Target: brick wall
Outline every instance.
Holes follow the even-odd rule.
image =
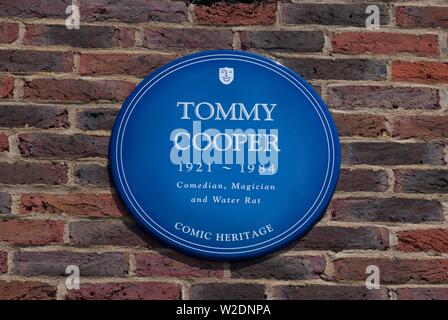
[[[151,0],[105,0],[81,0],[81,30],[66,30],[65,24],[67,0],[0,0],[0,299],[118,299],[135,298],[154,299],[239,298],[268,299],[335,298],[386,299],[448,298],[448,101],[448,4],[446,0],[396,0],[358,1],[346,0],[266,1],[262,3],[196,1],[192,4],[183,1]],[[143,77],[155,68],[180,55],[200,50],[233,48],[259,52],[282,62],[302,75],[319,90],[331,109],[340,132],[342,145],[342,172],[337,192],[325,217],[307,236],[279,253],[255,261],[228,263],[200,261],[163,247],[142,232],[124,210],[111,186],[107,170],[107,148],[111,126],[123,100]],[[65,267],[71,264],[81,266],[82,284],[80,291],[65,289]],[[373,3],[380,7],[382,29],[371,32],[364,27],[366,6]],[[364,285],[366,265],[380,266],[382,286],[380,290],[367,290]]]

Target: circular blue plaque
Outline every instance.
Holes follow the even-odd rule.
[[[182,57],[158,69],[142,81],[125,102],[115,123],[110,144],[110,165],[117,190],[129,211],[144,228],[160,240],[184,252],[206,258],[230,260],[256,257],[278,249],[305,234],[322,216],[335,190],[340,168],[340,148],[336,127],[324,102],[304,80],[291,70],[274,61],[259,55],[237,51],[208,51]]]

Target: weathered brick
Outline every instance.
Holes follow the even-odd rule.
[[[110,283],[82,283],[79,290],[67,290],[66,299],[71,300],[176,300],[181,298],[181,288],[180,284],[160,282],[114,282]]]
[[[0,77],[0,99],[8,98],[12,98],[13,97],[14,85],[14,81],[15,81],[13,77]]]
[[[29,45],[49,46],[54,45],[65,45],[74,47],[91,48],[105,48],[120,47],[120,28],[107,26],[83,26],[78,29],[69,29],[64,25],[45,25],[40,24],[36,25],[26,25],[25,35],[23,40],[24,44]],[[133,35],[131,33],[127,35]]]
[[[25,157],[46,158],[59,158],[72,159],[94,157],[106,157],[108,153],[108,149],[109,137],[103,136],[95,136],[79,134],[71,135],[66,135],[54,133],[24,133],[18,135],[19,145],[18,145],[21,155]]]
[[[377,192],[381,192],[386,191],[389,187],[388,177],[387,173],[383,170],[359,169],[341,169],[337,187],[338,191],[352,192],[361,191],[367,192],[368,191]]]
[[[107,167],[95,164],[78,164],[75,169],[75,176],[77,184],[85,185],[89,185],[101,187],[111,186],[111,178],[109,170]]]
[[[84,110],[78,113],[77,118],[77,125],[79,129],[86,130],[105,130],[110,131],[113,126],[119,110],[113,109],[106,109],[102,108],[100,109],[90,109]]]
[[[150,72],[174,59],[176,55],[156,54],[129,54],[103,53],[99,54],[93,53],[82,53],[80,57],[80,73],[84,75],[107,75],[116,74],[123,75],[121,74],[132,75],[138,77],[146,77]]]
[[[352,250],[385,250],[389,248],[389,232],[387,228],[375,227],[358,227],[356,228],[333,226],[314,227],[310,232],[295,245],[295,249],[306,250],[329,250],[333,251]]]
[[[409,82],[432,83],[448,83],[448,62],[426,61],[417,61],[413,62],[403,61],[394,61],[392,64],[392,76],[393,80],[405,81]]]
[[[354,142],[352,143],[343,143],[341,146],[341,154],[342,162],[346,164],[359,164],[382,165],[399,165],[422,164],[428,164],[439,165],[444,164],[443,145],[435,143],[406,143],[384,142]]]
[[[0,299],[3,300],[56,300],[57,287],[46,283],[35,281],[5,281],[1,280],[0,283]]]
[[[75,265],[79,267],[81,276],[127,276],[129,259],[127,254],[115,252],[107,253],[89,253],[79,252],[57,251],[34,252],[24,251],[20,251],[14,255],[14,268],[13,273],[18,275],[31,276],[67,276],[66,271],[67,266],[71,265]]]
[[[0,192],[0,214],[7,214],[11,212],[11,203],[12,205],[11,195],[7,193],[3,192]]]
[[[448,288],[434,287],[428,288],[416,287],[411,288],[398,288],[394,289],[398,300],[448,300]]]
[[[441,28],[448,28],[448,7],[436,6],[398,6],[395,10],[396,22],[398,26],[403,27],[418,27]]]
[[[365,281],[366,277],[366,267],[370,265],[374,265],[378,266],[381,272],[381,283],[386,284],[417,283],[444,283],[448,281],[448,260],[444,259],[401,259],[397,258],[393,259],[385,258],[371,258],[351,257],[336,259],[333,263],[334,271],[333,278],[338,281],[343,280]]]
[[[394,118],[393,129],[393,136],[403,138],[401,139],[414,138],[448,138],[448,116],[438,115],[404,115],[402,116],[398,116]]]
[[[320,4],[300,3],[282,3],[282,19],[285,24],[306,24],[329,25],[357,26],[361,27],[365,27],[366,20],[369,14],[366,14],[366,5],[362,4],[333,4],[329,5],[324,3]],[[380,25],[388,25],[390,20],[387,10],[387,6],[383,5],[378,5],[380,12]]]
[[[232,49],[233,39],[233,35],[232,30],[192,29],[156,28],[144,29],[144,37],[143,46],[150,49],[175,50],[196,50],[219,49]]]
[[[368,290],[365,286],[319,285],[310,284],[312,285],[275,285],[272,290],[273,299],[288,300],[389,300],[388,296],[387,289],[381,288],[378,290]]]
[[[371,86],[335,86],[327,88],[327,102],[329,106],[333,108],[350,110],[368,108],[395,109],[399,108],[408,109],[440,109],[440,97],[438,89],[429,88],[407,87]]]
[[[383,135],[386,131],[386,124],[387,118],[382,115],[376,115],[359,113],[357,114],[333,113],[332,116],[336,123],[337,128],[340,136],[352,136],[373,137],[377,137]]]
[[[55,243],[63,243],[64,222],[60,221],[35,220],[24,220],[12,219],[10,220],[0,220],[0,242],[27,245],[39,245]]]
[[[36,163],[16,162],[12,163],[6,162],[0,162],[0,172],[3,172],[0,176],[0,183],[5,184],[32,185],[32,184],[55,185],[63,185],[68,181],[67,172],[67,167],[65,164],[53,163]]]
[[[197,259],[174,253],[165,253],[161,254],[157,253],[139,253],[135,255],[136,269],[136,274],[140,276],[157,276],[170,277],[193,278],[205,278],[203,277],[219,278],[223,278],[223,267],[222,263]]]
[[[294,280],[298,280],[319,279],[323,273],[325,268],[325,258],[318,256],[274,256],[272,257],[240,262],[234,262],[230,264],[232,278],[257,279],[271,279]]]
[[[194,8],[195,21],[200,24],[211,25],[273,25],[276,21],[276,1],[261,1],[263,2],[245,3],[238,2],[234,3],[218,2],[212,3],[206,2],[202,5],[200,1]]]
[[[24,99],[31,99],[46,100],[69,101],[91,102],[99,100],[122,101],[131,93],[135,86],[135,84],[130,82],[119,80],[98,80],[92,81],[68,79],[32,79],[34,80],[27,81],[24,86]]]
[[[80,221],[70,223],[69,230],[70,243],[79,246],[111,245],[116,246],[132,246],[153,247],[157,247],[159,246],[154,239],[150,237],[138,227],[136,223],[117,221]]]
[[[437,35],[433,34],[418,35],[414,34],[379,32],[345,32],[343,33],[333,34],[331,42],[332,44],[332,51],[336,53],[349,54],[361,54],[365,53],[382,54],[398,54],[408,53],[429,56],[438,55],[440,51],[439,48]]]
[[[7,49],[5,50],[0,50],[0,61],[3,61],[0,65],[0,72],[20,73],[43,72],[71,72],[74,65],[73,53],[67,52],[41,51]]]
[[[118,0],[112,2],[109,0],[97,0],[95,1],[87,1],[82,3],[81,16],[81,21],[99,21],[116,20],[126,22],[170,22],[174,23],[187,22],[187,7],[185,1],[150,0],[152,1],[142,0]]]
[[[448,170],[439,170],[435,169],[421,170],[404,169],[395,170],[396,183],[394,188],[395,192],[418,193],[448,193]]]
[[[12,43],[18,39],[19,33],[19,28],[18,24],[14,23],[2,22],[0,24],[0,43],[6,43],[8,44]]]
[[[331,204],[332,208],[332,219],[343,221],[363,221],[386,222],[416,223],[440,221],[444,221],[443,209],[441,205],[438,201],[421,199],[393,198],[359,198],[357,199],[351,198],[345,199],[334,199]]]
[[[23,194],[21,197],[21,204],[20,213],[23,214],[35,213],[56,214],[66,214],[70,216],[106,217],[120,217],[126,215],[125,210],[118,197],[110,194],[76,193],[70,193],[68,194]]]
[[[72,4],[71,0],[34,0],[31,3],[27,0],[17,0],[13,1],[0,1],[0,16],[5,17],[9,17],[13,16],[27,18],[66,18],[65,10],[68,6]]]
[[[8,134],[4,133],[0,133],[0,152],[10,151],[9,150],[9,138]]]
[[[387,62],[383,60],[353,59],[330,59],[308,58],[281,58],[280,61],[300,74],[306,79],[339,80],[385,80],[387,77]]]
[[[409,252],[419,252],[423,251],[440,252],[448,252],[448,229],[416,229],[414,230],[401,231],[397,233],[398,244],[397,245],[398,250]]]
[[[69,126],[68,115],[67,109],[50,106],[27,106],[5,105],[0,105],[0,127],[14,128],[27,127],[34,127],[47,129],[48,128],[61,127],[65,128]]]
[[[262,300],[266,298],[265,293],[264,294],[265,289],[263,285],[258,284],[236,283],[201,283],[191,285],[189,291],[189,295],[190,299],[195,300]]]
[[[255,49],[264,50],[284,52],[321,52],[324,45],[324,37],[322,32],[314,31],[241,31],[240,33],[241,45],[243,50]]]
[[[0,250],[0,274],[2,273],[6,273],[8,270],[8,253],[6,252],[1,252]]]

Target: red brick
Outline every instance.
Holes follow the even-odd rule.
[[[5,50],[0,50],[0,61],[3,61],[0,65],[0,72],[19,73],[46,72],[72,72],[74,64],[73,54],[69,52],[42,51],[7,49]]]
[[[21,220],[14,219],[10,220],[0,220],[0,242],[27,245],[39,245],[55,243],[62,243],[63,241],[64,224],[62,221],[32,220]]]
[[[392,64],[392,76],[393,80],[405,81],[409,82],[432,83],[448,83],[448,62],[426,61],[407,62],[405,61],[394,61]]]
[[[266,298],[264,286],[259,284],[237,283],[198,283],[190,286],[189,291],[189,298],[193,300],[262,300]]]
[[[270,25],[276,22],[276,1],[263,1],[265,2],[253,3],[229,3],[221,2],[202,5],[195,5],[194,12],[196,22],[200,24],[213,25]]]
[[[116,196],[109,194],[77,193],[70,193],[68,194],[25,194],[21,196],[21,204],[20,213],[23,214],[35,213],[52,214],[66,214],[70,216],[101,217],[120,217],[126,214],[123,206]]]
[[[56,298],[57,289],[56,286],[41,282],[35,281],[5,281],[1,280],[0,283],[0,299],[3,300],[55,300]]]
[[[27,127],[34,127],[47,129],[59,127],[66,128],[69,126],[68,115],[67,109],[50,106],[28,106],[6,105],[0,105],[0,127],[14,128]]]
[[[14,85],[14,81],[15,81],[13,77],[0,77],[0,99],[7,98],[11,98],[13,97]]]
[[[75,265],[79,267],[81,275],[86,277],[93,276],[124,276],[128,275],[129,258],[127,254],[116,252],[95,253],[58,251],[47,251],[43,252],[27,251],[19,251],[14,256],[14,274],[26,276],[67,276],[66,271],[67,266],[71,265]]]
[[[232,278],[255,279],[270,279],[293,280],[300,280],[319,279],[323,273],[325,268],[325,258],[318,256],[274,256],[272,257],[248,261],[236,262],[232,262],[230,265]]]
[[[321,52],[324,45],[324,36],[322,32],[318,31],[287,31],[283,30],[279,31],[268,31],[258,30],[256,31],[241,31],[240,36],[241,46],[243,50],[247,50],[252,49],[285,52]]]
[[[438,6],[399,6],[395,8],[396,21],[397,25],[403,27],[421,27],[448,28],[448,7]]]
[[[361,169],[341,169],[337,187],[338,191],[352,192],[361,191],[367,192],[368,191],[377,192],[381,192],[386,191],[389,187],[388,177],[387,173],[383,170]]]
[[[359,227],[355,228],[335,226],[319,226],[314,228],[303,238],[298,241],[294,248],[302,250],[329,250],[333,251],[352,250],[385,250],[389,248],[389,232],[387,228],[375,227]]]
[[[10,151],[9,150],[9,138],[8,134],[4,133],[0,133],[0,152]]]
[[[332,51],[336,53],[349,54],[361,54],[365,53],[382,54],[387,54],[408,53],[420,55],[430,56],[439,54],[438,38],[437,35],[429,34],[422,35],[399,33],[373,32],[345,32],[332,35]]]
[[[6,184],[29,185],[37,184],[46,185],[62,185],[68,182],[67,166],[65,164],[51,163],[36,163],[16,162],[12,163],[6,162],[0,162],[0,170],[3,174],[0,177],[0,183]]]
[[[376,137],[383,135],[386,131],[386,124],[387,118],[381,115],[363,114],[353,114],[333,113],[332,115],[335,122],[340,136],[346,136]]]
[[[6,252],[0,252],[0,274],[2,273],[6,273],[8,270],[8,253]]]
[[[396,183],[394,189],[395,192],[415,193],[421,193],[425,194],[432,193],[448,193],[448,170],[442,170],[432,169],[424,170],[402,169],[397,169],[395,172]]]
[[[331,205],[332,209],[331,212],[333,220],[344,221],[360,221],[389,222],[416,223],[440,221],[444,221],[443,209],[439,201],[432,200],[399,198],[347,198],[343,199],[334,199]]]
[[[135,257],[136,265],[136,274],[140,276],[156,276],[169,277],[192,278],[205,278],[203,277],[219,278],[223,278],[223,267],[222,263],[202,260],[197,259],[178,254],[166,253],[161,254],[157,253],[137,253]]]
[[[42,158],[53,158],[74,159],[96,157],[106,157],[108,153],[108,149],[109,137],[105,136],[95,136],[79,134],[72,135],[68,135],[53,133],[24,133],[18,135],[19,144],[18,147],[21,155],[25,157]]]
[[[411,288],[398,288],[394,289],[398,300],[448,300],[448,288],[434,287],[429,288],[417,287]]]
[[[167,28],[151,28],[144,30],[144,37],[143,46],[150,49],[173,50],[197,50],[220,49],[225,49],[232,50],[233,46],[233,34],[231,30],[205,29],[189,29]]]
[[[417,229],[413,230],[401,231],[397,233],[398,242],[397,246],[398,250],[409,252],[419,252],[423,251],[440,252],[448,252],[448,230],[444,229]]]
[[[24,98],[27,99],[46,100],[67,101],[93,102],[99,100],[123,101],[131,93],[135,86],[135,84],[130,82],[118,80],[97,80],[93,81],[66,79],[35,79],[26,82],[24,86]]]
[[[95,1],[87,1],[82,3],[81,16],[81,21],[108,21],[106,20],[129,22],[167,22],[176,23],[187,22],[187,7],[185,1],[150,0],[152,1],[142,0],[120,0],[111,2],[110,0],[97,0]]]
[[[371,258],[351,257],[349,258],[340,258],[335,260],[333,264],[334,270],[333,278],[337,281],[344,281],[348,280],[355,281],[365,281],[367,275],[366,270],[367,266],[372,265],[378,266],[380,271],[381,284],[421,283],[444,283],[448,281],[448,260],[444,259],[401,259],[397,258],[393,259],[385,258]]]
[[[65,11],[66,7],[72,4],[71,0],[35,0],[31,3],[27,0],[17,0],[13,1],[4,1],[0,2],[0,16],[5,17],[15,16],[19,17],[30,18],[66,18]]]
[[[288,300],[389,300],[387,289],[381,288],[378,290],[369,290],[364,286],[356,286],[348,285],[344,286],[340,285],[316,285],[313,284],[309,285],[277,285],[272,288],[273,299]]]
[[[80,59],[80,73],[84,75],[109,75],[114,74],[123,75],[121,74],[132,75],[138,77],[146,77],[150,72],[174,59],[176,55],[152,54],[145,55],[141,54],[125,54],[103,53],[99,54],[93,53],[82,53]]]
[[[18,24],[14,23],[3,22],[1,23],[0,24],[0,43],[12,43],[18,39],[19,32],[19,28]]]
[[[328,88],[327,93],[327,102],[330,107],[334,108],[347,110],[376,108],[385,109],[396,109],[400,108],[407,109],[440,109],[440,95],[438,89],[418,87],[400,87],[378,86],[333,86]]]
[[[393,132],[393,136],[403,138],[401,139],[414,138],[426,138],[430,139],[435,138],[448,138],[448,116],[438,115],[405,115],[401,116],[394,117]]]
[[[180,284],[160,282],[115,282],[111,283],[82,283],[79,290],[69,290],[66,295],[66,299],[71,300],[177,300],[181,298],[181,288]]]

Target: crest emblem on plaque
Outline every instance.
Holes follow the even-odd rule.
[[[234,70],[233,68],[225,67],[223,68],[219,68],[219,78],[222,83],[226,85],[230,84],[234,79]]]

